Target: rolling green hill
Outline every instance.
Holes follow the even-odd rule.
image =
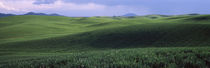
[[[23,16],[16,16],[4,17],[0,18],[0,68],[210,68],[210,50],[209,48],[210,44],[210,15],[166,15],[150,15],[144,16],[120,17],[74,17],[52,16],[21,15]]]
[[[8,17],[0,18],[0,34],[1,32],[0,38],[0,42],[2,43],[20,41],[31,40],[47,38],[74,34],[82,32],[86,32],[95,30],[100,29],[122,26],[126,26],[134,24],[141,24],[141,22],[147,21],[147,19],[134,20],[135,21],[131,23],[127,23],[126,21],[130,21],[125,18],[119,18],[123,20],[119,20],[114,18],[105,17],[99,18],[92,17],[88,18],[84,17],[78,18],[62,17],[56,16],[11,16],[13,17]],[[140,22],[140,23],[136,23],[137,21]],[[103,26],[104,25],[108,25],[107,26]],[[100,27],[98,26],[102,26],[102,27]]]
[[[171,47],[194,46],[210,46],[210,23],[209,25],[210,20],[209,15],[201,15],[191,16],[181,15],[179,16],[172,16],[155,19],[148,18],[148,16],[139,16],[131,18],[127,17],[77,17],[77,18],[54,16],[16,16],[1,18],[0,21],[1,26],[0,29],[0,42],[1,40],[0,48],[5,49],[3,48],[10,49],[21,49],[25,48],[34,49],[38,48],[43,49],[52,49],[50,50],[57,49],[69,48],[71,49],[87,47],[88,48],[115,48],[138,47]],[[160,17],[162,16],[157,16]]]

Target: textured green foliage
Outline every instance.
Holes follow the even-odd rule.
[[[176,16],[154,15],[143,16],[127,17],[72,17],[50,16],[37,16],[30,15],[26,16],[16,16],[6,17],[0,18],[0,68],[67,68],[210,68],[210,47],[210,19],[209,15],[180,15]]]
[[[70,53],[54,53],[50,54],[50,53],[41,54],[37,53],[36,55],[40,57],[37,57],[31,56],[30,58],[26,59],[16,59],[9,62],[0,62],[2,68],[30,68],[96,68],[140,68],[190,68],[209,68],[210,66],[210,52],[208,47],[206,48],[183,48],[179,47],[177,48],[145,48],[125,49],[119,49],[115,50],[115,49],[110,50],[90,51],[86,52]],[[21,55],[20,57],[24,57],[22,54],[18,54]],[[30,56],[25,56],[25,57],[29,57]]]

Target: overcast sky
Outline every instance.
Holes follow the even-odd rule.
[[[134,13],[139,15],[158,14],[172,15],[177,14],[184,14],[195,13],[206,14],[210,14],[210,0],[0,0],[0,13],[4,13],[23,14],[29,12],[51,13],[57,13],[62,15],[71,16],[107,16],[122,15],[128,13]]]

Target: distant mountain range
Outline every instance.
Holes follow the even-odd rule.
[[[0,17],[12,16],[16,16],[13,14],[8,14],[0,13]]]
[[[36,15],[49,16],[63,16],[58,14],[53,13],[55,14],[51,14],[39,13],[29,12],[23,15]]]
[[[60,15],[55,13],[51,14],[39,13],[31,12],[29,12],[25,14],[21,14],[24,15],[35,15],[48,16],[62,16],[64,15]],[[124,15],[121,16],[129,17],[138,16],[137,14],[133,13],[128,13]],[[10,14],[0,13],[0,17],[14,16],[17,16],[14,14]],[[201,14],[193,13],[191,14],[185,14],[188,15],[192,15],[190,16],[195,15],[199,15]],[[164,16],[168,17],[170,15],[154,15],[157,16],[161,16],[166,17]],[[148,16],[155,16],[153,15],[145,15]]]
[[[51,14],[39,13],[31,12],[29,12],[25,14],[21,14],[24,15],[35,15],[48,16],[62,16],[64,15],[55,14],[57,13]],[[8,14],[0,13],[0,17],[15,16],[17,15],[14,14]]]

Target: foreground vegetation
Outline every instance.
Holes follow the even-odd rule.
[[[9,62],[5,60],[4,63],[2,60],[0,63],[2,68],[209,68],[210,66],[210,51],[209,47],[192,47],[194,48],[186,47],[179,47],[175,48],[139,48],[121,49],[101,50],[83,52],[71,53],[39,53],[31,54],[31,56],[25,56],[23,55],[28,53],[19,54],[20,56],[16,57],[18,56],[11,55],[9,56],[13,56],[14,60],[10,60]],[[1,55],[1,59],[9,58],[7,56]],[[27,57],[27,59],[21,59],[17,59],[19,57]]]
[[[162,15],[149,15],[145,16],[125,17],[72,17],[50,16],[44,16],[25,15],[21,16],[16,16],[6,17],[0,18],[0,68],[209,68],[210,66],[210,22],[210,15],[177,15],[172,16]]]

